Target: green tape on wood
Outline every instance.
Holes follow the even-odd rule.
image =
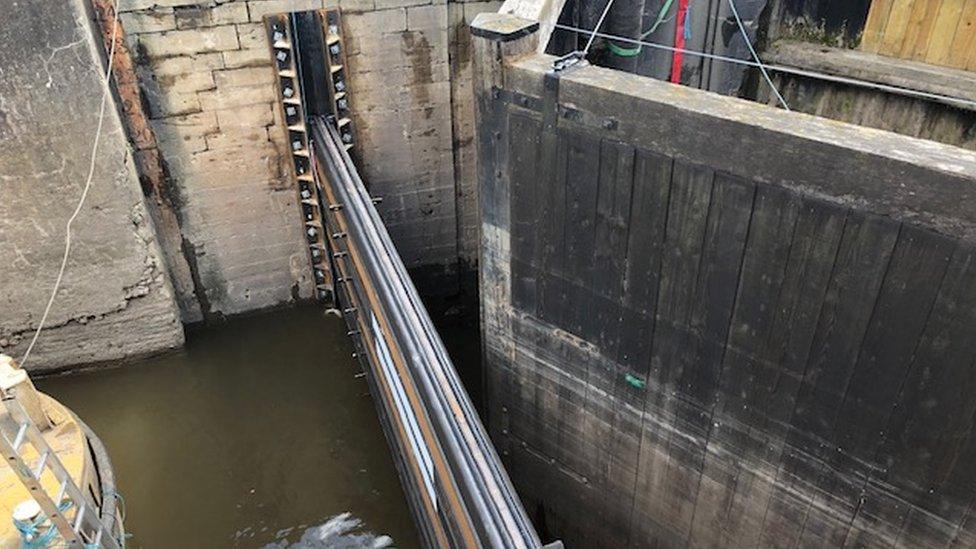
[[[625,381],[633,387],[640,389],[644,388],[646,385],[646,381],[643,379],[632,374],[629,373],[625,375]]]

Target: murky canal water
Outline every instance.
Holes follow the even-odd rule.
[[[190,334],[184,350],[127,367],[38,380],[37,386],[74,410],[99,434],[109,451],[127,510],[126,529],[133,534],[128,547],[288,547],[306,538],[301,547],[417,547],[417,536],[365,381],[354,377],[358,370],[343,322],[311,306],[237,320]],[[323,543],[307,543],[324,536]]]

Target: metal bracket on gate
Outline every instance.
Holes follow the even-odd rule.
[[[555,132],[557,121],[562,109],[558,103],[559,89],[559,81],[561,76],[588,64],[581,51],[575,51],[556,59],[553,63],[553,68],[545,73],[544,77],[542,102],[543,132]]]

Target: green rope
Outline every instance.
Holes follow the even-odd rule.
[[[638,39],[642,40],[654,33],[663,22],[674,1],[672,0],[666,0],[659,13],[656,20],[650,29],[640,35]],[[641,53],[643,45],[639,45],[634,48],[625,48],[617,45],[608,40],[608,49],[614,54],[623,57],[635,57]]]

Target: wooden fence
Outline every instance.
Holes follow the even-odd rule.
[[[863,50],[888,56],[914,60],[976,72],[976,0],[873,0],[864,30],[861,46]]]

